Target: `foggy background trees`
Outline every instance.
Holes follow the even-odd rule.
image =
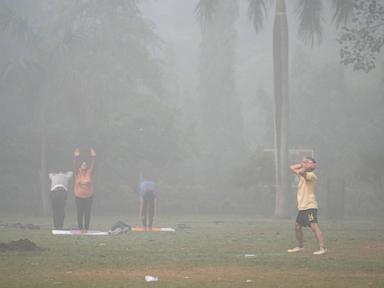
[[[83,156],[88,156],[90,146],[97,151],[95,213],[137,213],[137,182],[146,177],[154,177],[160,184],[160,213],[250,213],[257,215],[271,216],[275,214],[276,191],[274,158],[263,150],[274,148],[274,67],[272,25],[275,6],[266,1],[227,0],[223,1],[172,0],[152,1],[21,1],[0,0],[0,205],[1,211],[40,214],[48,213],[48,172],[72,170],[73,150],[79,146]],[[384,204],[383,178],[384,66],[382,50],[384,35],[384,1],[347,1],[354,6],[344,7],[346,1],[327,1],[322,8],[304,9],[306,1],[286,1],[289,40],[288,69],[289,114],[282,124],[289,124],[286,149],[312,149],[319,164],[318,173],[320,178],[319,199],[325,215],[340,217],[337,213],[362,215],[382,213]],[[295,208],[294,178],[289,175],[287,179],[285,216],[290,216]],[[316,22],[309,27],[297,20],[314,18],[310,11],[323,17],[323,30],[318,30]],[[299,40],[298,33],[305,33],[309,46]],[[256,34],[253,29],[263,24],[263,28]],[[296,160],[287,152],[287,162]]]

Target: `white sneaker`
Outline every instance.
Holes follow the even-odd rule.
[[[321,248],[317,251],[313,252],[314,255],[322,255],[326,253],[327,251],[327,249],[323,248]]]
[[[290,253],[303,252],[304,250],[304,248],[302,247],[294,247],[296,248],[288,249],[287,252]]]

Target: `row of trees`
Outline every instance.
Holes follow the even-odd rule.
[[[236,35],[234,25],[238,12],[237,1],[218,1],[200,0],[196,9],[201,24],[203,36],[202,41],[201,67],[200,71],[201,79],[200,84],[202,97],[204,102],[203,122],[210,127],[205,127],[205,131],[208,135],[208,143],[212,143],[210,136],[217,134],[221,135],[211,149],[213,156],[215,147],[224,143],[229,146],[229,150],[241,151],[241,143],[231,143],[231,139],[241,139],[241,125],[238,119],[237,100],[234,91],[235,83],[233,82],[234,50]],[[287,216],[287,203],[286,199],[290,186],[287,169],[288,165],[288,150],[291,144],[289,140],[290,121],[289,102],[290,81],[289,70],[289,29],[286,4],[285,0],[276,0],[274,7],[268,5],[270,1],[256,0],[250,0],[248,9],[250,19],[257,33],[261,30],[266,15],[270,9],[274,12],[273,36],[274,106],[275,172],[275,186],[276,192],[275,215],[279,217]],[[339,42],[342,46],[340,53],[342,62],[346,65],[353,63],[355,70],[361,70],[369,71],[374,68],[375,56],[380,50],[383,44],[383,6],[375,0],[369,1],[342,1],[334,0],[329,2],[334,11],[333,21],[337,29],[342,26]],[[321,44],[323,31],[322,24],[325,2],[321,1],[309,1],[303,0],[289,3],[296,5],[298,25],[298,31],[303,41],[312,46],[316,43]],[[219,161],[215,161],[215,166],[221,166]],[[226,108],[217,104],[228,105]],[[222,156],[218,159],[226,159]],[[349,28],[350,23],[354,24]],[[307,143],[297,143],[302,145]]]
[[[2,158],[2,192],[9,201],[1,201],[8,207],[33,205],[27,209],[48,211],[47,171],[72,170],[72,152],[75,147],[80,147],[83,152],[94,146],[98,152],[98,169],[105,172],[98,177],[100,190],[118,190],[118,186],[109,183],[131,183],[134,187],[146,160],[159,167],[166,167],[177,160],[180,153],[179,136],[175,121],[176,115],[175,109],[162,99],[164,92],[162,81],[161,62],[153,56],[161,44],[151,25],[142,18],[136,1],[6,1],[1,1],[1,98],[3,103],[1,109]],[[41,199],[33,203],[27,199]],[[19,199],[26,199],[21,204]]]
[[[91,146],[97,148],[99,174],[97,178],[99,190],[103,192],[98,198],[106,204],[123,198],[124,193],[134,193],[139,180],[150,167],[154,168],[169,185],[178,180],[184,183],[199,183],[208,191],[215,188],[220,192],[235,189],[238,172],[253,159],[258,162],[256,171],[261,175],[260,169],[267,169],[262,157],[251,158],[243,138],[242,108],[236,87],[236,22],[239,16],[239,2],[235,0],[198,0],[195,12],[200,23],[202,36],[200,51],[199,111],[195,117],[199,123],[190,129],[181,120],[184,112],[176,100],[180,92],[175,85],[177,73],[172,73],[167,57],[160,57],[164,47],[151,25],[141,16],[138,1],[58,1],[2,1],[0,9],[0,50],[1,135],[1,193],[4,197],[3,208],[24,206],[33,211],[48,211],[47,172],[53,170],[72,169],[71,151],[78,146],[85,152]],[[315,97],[319,94],[306,95],[304,86],[291,80],[289,41],[292,36],[291,21],[298,20],[299,34],[310,47],[321,43],[323,14],[326,6],[324,1],[293,1],[275,0],[272,6],[269,1],[250,0],[248,9],[250,21],[256,32],[260,32],[269,10],[273,11],[274,108],[275,174],[275,216],[287,217],[287,198],[290,188],[290,180],[287,175],[288,159],[288,148],[294,145],[308,145],[319,151],[325,149],[296,132],[293,138],[289,126],[300,127],[297,120],[309,122],[308,127],[316,127],[316,123],[311,123],[311,114],[291,119],[289,95],[293,85],[294,95]],[[382,21],[384,7],[379,0],[330,1],[330,6],[333,10],[333,23],[340,29],[341,59],[344,64],[353,64],[356,70],[370,71],[383,44]],[[295,9],[298,13],[295,19],[288,18],[286,9]],[[346,90],[337,87],[334,96],[347,94]],[[310,63],[301,70],[310,76]],[[296,143],[292,138],[304,139],[304,143]],[[18,203],[20,199],[31,199],[23,204]],[[305,82],[315,83],[316,77]],[[331,67],[330,71],[339,71],[337,67]]]

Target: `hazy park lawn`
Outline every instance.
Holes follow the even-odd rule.
[[[318,247],[310,230],[305,230],[306,248],[305,253],[292,255],[286,253],[287,248],[295,246],[292,220],[279,220],[255,219],[249,216],[182,216],[162,217],[157,224],[163,227],[174,227],[178,231],[152,233],[130,232],[126,235],[108,236],[52,236],[50,230],[51,218],[1,217],[1,224],[10,223],[32,223],[41,226],[40,230],[24,230],[17,228],[0,228],[0,243],[27,238],[44,250],[32,252],[18,252],[14,251],[0,252],[0,287],[197,287],[359,287],[384,287],[384,224],[381,219],[371,220],[350,220],[335,222],[321,219],[321,226],[326,237],[329,253],[324,256],[313,256],[312,252]],[[131,224],[139,224],[135,217],[105,217],[92,218],[92,228],[107,230],[119,219]],[[145,275],[159,276],[159,281],[155,283],[147,283],[144,279]],[[69,218],[66,222],[74,225],[74,220]],[[188,229],[177,229],[179,223]],[[244,254],[255,254],[249,258]]]

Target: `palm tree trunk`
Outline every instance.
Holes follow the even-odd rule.
[[[45,120],[46,107],[44,93],[42,90],[42,95],[40,95],[40,112],[39,117],[40,139],[40,172],[39,170],[41,201],[42,215],[44,216],[48,215],[49,208],[48,193],[46,184],[48,175],[47,169],[46,148],[46,139],[47,141],[46,132],[46,118]]]
[[[289,113],[288,74],[288,25],[285,2],[284,0],[277,0],[274,22],[273,35],[273,48],[274,70],[274,100],[275,149],[276,188],[275,212],[275,216],[284,218],[287,214],[286,196],[289,190],[288,171],[288,145]]]

